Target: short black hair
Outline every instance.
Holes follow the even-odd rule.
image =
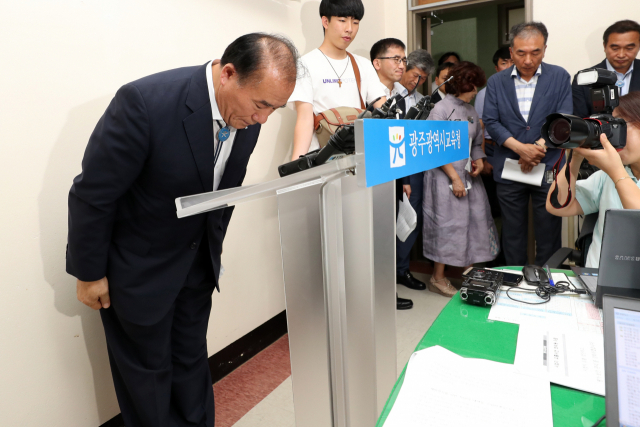
[[[631,20],[622,20],[616,22],[610,26],[606,29],[603,35],[603,41],[605,45],[607,45],[610,34],[615,33],[620,34],[634,31],[638,33],[640,37],[640,25],[638,22]]]
[[[546,27],[543,23],[539,22],[532,21],[514,25],[510,30],[509,34],[509,38],[510,46],[513,47],[514,45],[514,40],[516,37],[527,38],[537,34],[543,35],[545,45],[547,44],[548,36],[548,32]]]
[[[461,61],[460,55],[457,53],[453,51],[449,51],[451,52],[446,52],[439,58],[438,63],[439,66],[446,62],[444,61],[447,59],[451,56],[455,56],[458,60],[459,61]]]
[[[449,62],[445,62],[437,66],[435,76],[438,77],[439,77],[441,72],[450,68],[454,66],[456,64]]]
[[[511,58],[509,47],[502,47],[495,52],[492,59],[495,66],[497,66],[500,59],[506,60],[510,60]]]
[[[299,54],[294,44],[284,36],[262,33],[251,33],[242,36],[233,41],[225,50],[220,61],[222,67],[228,64],[233,64],[238,75],[240,86],[249,81],[258,81],[262,70],[272,67],[278,67],[283,77],[290,82],[296,82],[298,72]]]
[[[321,18],[326,16],[330,21],[332,17],[350,17],[357,20],[361,20],[363,18],[365,11],[362,0],[322,0],[320,4],[319,11]]]
[[[405,45],[401,40],[394,38],[386,38],[381,40],[380,40],[373,45],[370,51],[370,57],[371,61],[385,54],[388,49],[392,47],[399,47],[403,49],[407,49]]]
[[[434,61],[430,53],[423,49],[417,49],[409,54],[407,57],[407,62],[406,71],[410,71],[411,69],[416,68],[427,74],[431,74],[435,67]]]

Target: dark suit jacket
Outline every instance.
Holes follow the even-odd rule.
[[[215,278],[219,276],[221,248],[233,207],[181,219],[176,216],[175,198],[213,190],[214,151],[212,114],[205,74],[206,65],[172,70],[145,77],[121,87],[99,121],[89,140],[82,163],[82,173],[75,178],[69,194],[69,228],[66,266],[68,273],[84,281],[94,281],[106,276],[109,281],[111,302],[119,316],[138,324],[152,324],[166,314],[184,283],[203,237],[207,233]],[[246,167],[259,135],[260,124],[237,131],[232,151],[218,190],[240,186],[246,173]]]
[[[522,143],[533,143],[541,137],[541,128],[545,121],[547,115],[557,112],[571,114],[573,110],[571,90],[571,79],[567,71],[558,66],[542,63],[541,73],[538,79],[527,122],[525,121],[519,110],[514,80],[511,76],[513,66],[490,77],[488,81],[484,107],[483,118],[486,128],[491,137],[497,144],[494,151],[494,181],[501,183],[509,184],[513,182],[501,179],[505,158],[520,159],[517,154],[503,145],[510,136]],[[546,170],[550,170],[559,157],[561,150],[549,149],[542,161],[546,166]]]
[[[590,99],[589,86],[579,86],[575,75],[572,84],[573,106],[573,114],[583,118],[587,117],[593,114],[592,105]],[[633,64],[634,70],[631,76],[631,80],[629,90],[629,92],[636,91],[640,91],[640,59],[635,59]],[[590,68],[597,68],[606,69],[606,60],[604,60],[600,63]]]
[[[442,99],[439,92],[435,91],[437,92],[431,97],[431,103],[436,104],[438,102],[442,100]]]

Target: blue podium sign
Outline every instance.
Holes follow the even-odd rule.
[[[369,187],[445,165],[469,157],[470,152],[468,130],[468,123],[460,121],[444,121],[363,119],[356,122],[356,129],[360,129],[363,138],[365,165],[366,186]],[[357,152],[359,144],[357,140],[356,144]]]

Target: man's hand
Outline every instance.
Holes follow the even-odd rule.
[[[546,153],[546,149],[536,144],[521,144],[516,152],[520,156],[524,163],[531,164],[531,168],[534,166],[538,165]]]
[[[484,162],[484,166],[481,172],[481,174],[491,176],[493,173],[493,167],[491,163],[487,161],[488,162]]]
[[[409,185],[403,185],[403,191],[407,196],[407,198],[410,198],[411,192],[411,186]]]
[[[110,300],[108,282],[107,278],[105,277],[97,281],[87,282],[79,280],[77,282],[77,299],[81,302],[93,309],[97,310],[101,308],[108,308],[110,305]]]
[[[528,173],[532,170],[535,165],[533,163],[529,163],[525,162],[522,158],[520,158],[518,163],[519,163],[521,167],[521,171],[524,173]]]
[[[473,178],[477,176],[482,172],[484,167],[484,163],[482,159],[478,159],[472,162],[472,171],[470,174]]]

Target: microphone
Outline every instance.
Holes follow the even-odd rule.
[[[436,93],[439,89],[441,87],[451,80],[454,77],[452,76],[451,76],[441,84],[433,91],[431,96],[435,95]]]

